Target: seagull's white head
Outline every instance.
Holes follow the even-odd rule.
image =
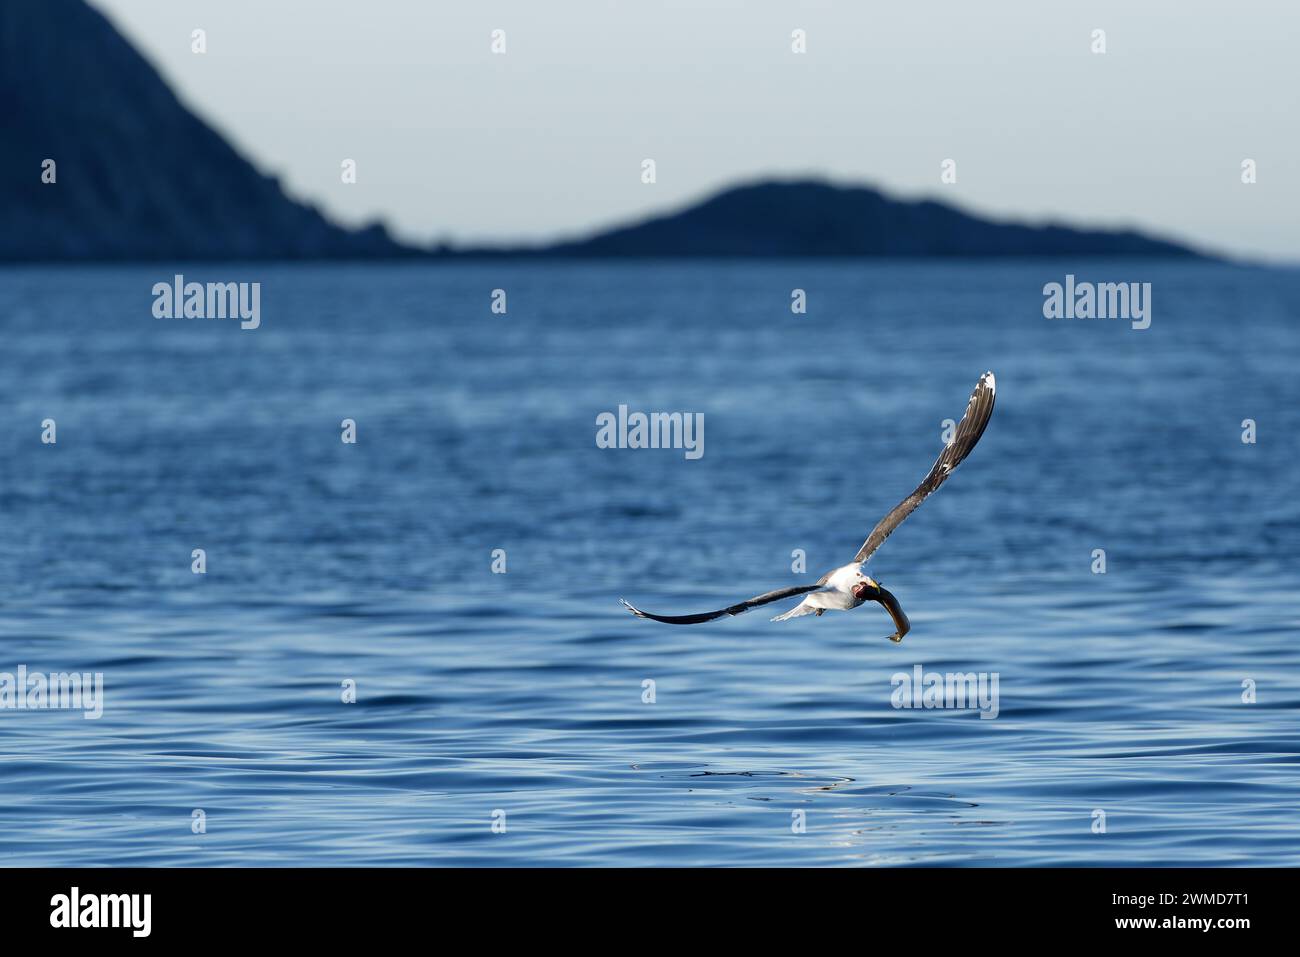
[[[838,590],[847,591],[859,602],[867,600],[877,594],[879,586],[873,579],[863,573],[861,563],[853,563],[837,569],[829,583]]]
[[[859,601],[865,601],[876,597],[880,591],[880,585],[868,576],[859,573],[859,579],[852,585],[850,590],[853,597]]]

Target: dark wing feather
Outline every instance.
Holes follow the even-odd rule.
[[[964,414],[956,429],[952,442],[946,446],[928,474],[912,493],[880,520],[855,557],[854,562],[862,562],[869,558],[891,533],[934,491],[943,483],[957,466],[972,450],[985,430],[993,410],[995,398],[995,381],[991,372],[986,372],[980,379],[971,395]]]
[[[666,616],[649,613],[636,608],[623,599],[619,599],[629,611],[638,617],[673,624],[695,624],[714,620],[727,616],[736,616],[752,608],[821,589],[821,584],[813,584],[780,589],[763,594],[720,610],[692,615]]]

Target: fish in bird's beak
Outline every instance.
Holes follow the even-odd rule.
[[[898,642],[910,631],[910,623],[900,604],[895,596],[877,583],[869,580],[858,583],[851,591],[855,598],[864,601],[874,601],[882,605],[890,615],[896,629],[893,635],[888,636],[891,641]]]

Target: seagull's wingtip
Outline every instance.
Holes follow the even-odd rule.
[[[996,391],[996,381],[993,371],[986,371],[981,378],[988,386],[991,391]]]

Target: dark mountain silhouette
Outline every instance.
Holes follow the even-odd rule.
[[[1054,223],[1040,226],[986,220],[934,200],[906,201],[893,199],[872,188],[803,181],[767,181],[731,188],[679,212],[602,232],[588,238],[532,250],[533,254],[571,257],[1039,257],[1056,256],[1193,257],[1201,255],[1188,247],[1131,231],[1081,230]]]
[[[3,0],[0,4],[0,97],[3,137],[0,153],[0,260],[108,260],[310,258],[401,255],[407,251],[378,226],[349,232],[329,222],[314,208],[289,200],[275,180],[261,174],[218,134],[179,102],[156,71],[101,14],[80,0]],[[56,161],[56,183],[41,183],[43,161]]]
[[[815,181],[763,182],[729,189],[684,210],[575,240],[531,247],[418,250],[395,242],[379,224],[356,232],[331,223],[314,207],[288,199],[275,179],[262,175],[215,131],[181,104],[152,66],[85,0],[3,0],[0,4],[0,100],[4,111],[0,171],[0,261],[382,258],[405,256],[491,257],[793,257],[1196,256],[1188,247],[1129,231],[1096,231],[987,221],[936,201],[898,201],[867,187],[843,187]],[[55,184],[41,182],[42,163],[49,158],[57,162]]]

